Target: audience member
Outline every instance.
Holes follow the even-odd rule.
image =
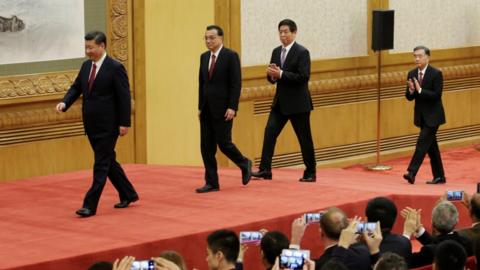
[[[206,259],[210,270],[228,270],[235,269],[235,265],[239,252],[240,245],[239,240],[237,236],[233,231],[225,230],[219,230],[210,234],[207,238],[207,257]]]
[[[467,259],[467,255],[465,250],[458,242],[451,240],[446,240],[437,245],[435,249],[434,262],[432,266],[432,270],[464,270],[466,263]]]
[[[411,241],[400,235],[392,233],[391,231],[395,223],[397,215],[397,208],[392,200],[385,197],[376,197],[368,202],[365,212],[368,222],[380,222],[382,236],[382,240],[380,246],[380,253],[392,252],[401,256],[408,261],[408,257],[412,251]]]
[[[469,239],[459,235],[459,234],[453,230],[458,222],[458,212],[455,206],[449,201],[441,200],[434,208],[432,212],[432,226],[433,238],[424,228],[420,221],[420,211],[415,209],[409,208],[404,209],[402,214],[405,218],[404,229],[404,236],[410,238],[413,233],[423,246],[420,251],[412,254],[409,261],[409,267],[412,268],[418,267],[430,264],[433,262],[435,246],[446,240],[452,240],[457,242],[463,246],[467,252],[467,254],[472,254],[472,246]]]
[[[102,261],[101,262],[97,262],[91,265],[88,269],[89,270],[112,270],[113,266],[114,265],[110,262]]]
[[[382,254],[378,261],[377,262],[374,267],[374,270],[408,270],[408,266],[404,258],[395,253],[391,252],[387,252],[383,254]]]
[[[166,259],[174,263],[182,270],[187,270],[186,264],[183,258],[178,252],[172,250],[168,250],[163,252],[162,252],[159,257]]]
[[[335,259],[332,259],[325,263],[320,270],[348,270],[348,268],[341,262]]]

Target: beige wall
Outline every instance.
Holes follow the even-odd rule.
[[[145,0],[145,42],[146,76],[147,154],[147,164],[168,164],[197,165],[201,164],[199,137],[199,125],[197,116],[198,88],[198,74],[199,56],[205,49],[203,38],[205,26],[214,22],[214,0],[177,0],[173,1]]]

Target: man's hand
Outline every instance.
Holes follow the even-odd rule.
[[[373,232],[364,231],[363,236],[371,255],[372,255],[376,254],[380,252],[380,245],[383,238],[381,230],[380,222],[377,222],[375,231]]]
[[[303,268],[303,270],[315,270],[315,262],[313,260],[307,259],[306,258]]]
[[[64,112],[65,108],[66,108],[66,104],[63,102],[61,102],[57,104],[56,107],[56,111],[60,113]]]
[[[280,79],[280,75],[281,71],[279,67],[274,64],[270,64],[267,69],[267,73],[273,80],[277,80]]]
[[[405,218],[404,224],[403,235],[407,236],[409,237],[416,232],[418,232],[421,227],[424,227],[421,223],[421,209],[417,210],[409,207],[407,207],[401,211],[401,216]]]
[[[300,245],[302,239],[307,225],[305,223],[303,216],[296,219],[292,222],[291,235],[291,244],[300,246]]]
[[[417,79],[418,78],[414,78],[415,90],[415,91],[419,92],[421,88],[420,84]]]
[[[173,262],[161,257],[152,258],[152,259],[155,263],[155,270],[181,270],[179,266],[174,263]]]
[[[225,121],[231,121],[235,116],[235,112],[236,114],[235,110],[228,108],[224,116],[225,117]]]
[[[248,245],[244,244],[240,244],[240,246],[239,253],[237,258],[237,262],[241,263],[243,262],[245,253],[248,249]]]
[[[344,229],[341,232],[338,244],[338,246],[345,247],[343,248],[348,249],[351,244],[355,243],[357,234],[356,236],[357,225],[360,220],[360,218],[356,216],[349,222],[349,225]]]
[[[120,260],[118,259],[116,259],[113,265],[113,270],[130,270],[133,262],[135,259],[134,257],[130,256],[126,256]]]
[[[128,132],[128,127],[123,126],[119,126],[119,135],[122,136],[126,135]]]

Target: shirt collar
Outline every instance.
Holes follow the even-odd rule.
[[[284,46],[282,44],[282,48],[285,48],[287,53],[291,48],[295,42],[296,41],[294,41],[289,44],[290,45]]]
[[[215,56],[217,59],[220,52],[223,47],[223,44],[221,44],[219,48],[214,52],[212,53],[211,51],[211,55],[215,55]]]
[[[428,64],[423,68],[425,69],[420,70],[419,68],[418,70],[419,74],[421,71],[424,76],[427,68],[428,68]]]
[[[95,65],[96,63],[97,68],[101,66],[103,63],[105,59],[107,54],[106,53],[105,51],[101,58],[97,61],[96,62],[92,61]]]

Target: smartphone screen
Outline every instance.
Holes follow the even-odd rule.
[[[320,213],[305,213],[304,216],[305,224],[307,224],[320,223],[321,215]]]
[[[376,223],[370,222],[360,222],[357,224],[357,228],[356,233],[361,234],[366,231],[369,232],[375,232],[376,228]]]
[[[288,269],[299,270],[303,269],[303,267],[305,260],[309,259],[310,255],[310,251],[308,250],[283,249],[281,254],[280,257],[280,268],[283,269]]]
[[[155,270],[155,262],[152,260],[143,260],[141,261],[134,261],[132,264],[132,268],[131,266],[130,270]]]
[[[263,236],[262,233],[261,233],[257,231],[241,231],[240,234],[240,244],[243,244],[256,245],[260,244],[261,240]]]
[[[450,201],[459,201],[463,200],[463,191],[447,191],[447,200]]]

